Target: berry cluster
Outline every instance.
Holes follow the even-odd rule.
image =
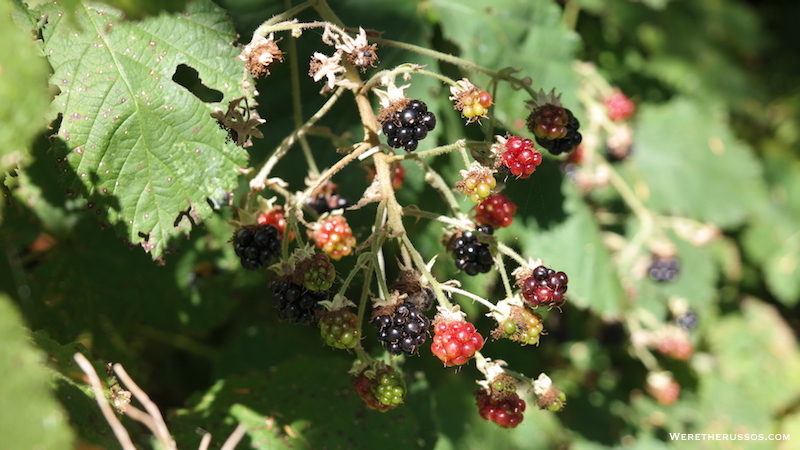
[[[529,302],[535,307],[545,305],[553,307],[560,307],[565,301],[564,295],[567,290],[568,276],[563,272],[557,272],[542,266],[537,266],[532,272],[531,276],[523,279],[520,285],[523,298]]]
[[[479,171],[472,173],[468,173],[464,179],[455,185],[465,193],[473,202],[478,203],[490,195],[492,191],[496,186],[496,179],[489,171]]]
[[[405,302],[393,307],[386,307],[378,309],[371,323],[378,328],[378,338],[390,354],[397,355],[404,353],[411,355],[417,353],[419,346],[425,342],[430,323],[429,319],[421,312],[415,303]]]
[[[435,114],[427,109],[427,105],[420,100],[410,100],[403,110],[392,113],[382,122],[382,128],[383,132],[387,137],[387,144],[393,148],[398,148],[403,147],[407,151],[411,152],[417,149],[419,141],[423,140],[427,136],[428,132],[433,130],[436,125],[436,118]]]
[[[326,344],[331,347],[339,349],[349,349],[354,348],[359,341],[361,336],[358,324],[358,319],[356,314],[346,308],[342,308],[336,310],[321,314],[319,323],[321,335]]]
[[[406,385],[400,372],[387,367],[388,370],[378,373],[374,381],[371,386],[372,391],[378,403],[390,407],[396,407],[403,402],[406,392]]]
[[[299,265],[299,269],[302,274],[304,286],[307,290],[314,291],[326,291],[330,289],[333,284],[336,274],[335,269],[327,255],[323,253],[316,253],[310,258],[303,260]]]
[[[500,324],[498,330],[501,332],[493,332],[493,336],[498,337],[504,337],[519,342],[523,345],[538,345],[544,329],[542,318],[539,314],[533,313],[524,308],[515,308],[514,318],[507,320]]]
[[[500,396],[496,396],[485,390],[480,390],[476,392],[476,398],[480,416],[486,420],[492,421],[504,428],[516,428],[523,420],[523,413],[526,408],[526,402],[515,392]]]
[[[437,323],[434,328],[434,333],[433,342],[431,348],[432,353],[440,359],[446,367],[465,364],[468,360],[474,356],[475,352],[480,350],[484,344],[484,339],[475,329],[471,323],[462,321],[449,321],[445,320]]]
[[[369,408],[383,412],[394,408],[401,402],[405,392],[405,386],[401,376],[391,375],[387,376],[384,375],[393,373],[401,375],[390,366],[385,366],[385,368],[378,370],[373,377],[369,377],[366,370],[362,371],[359,375],[352,377],[352,383],[356,392],[359,396]],[[390,385],[393,380],[397,387],[402,389],[386,389]],[[376,395],[375,390],[381,393],[381,401]],[[396,384],[399,379],[400,384]],[[401,401],[397,401],[399,396]]]
[[[480,273],[487,273],[494,265],[489,244],[485,243],[479,241],[477,235],[471,231],[464,231],[455,235],[451,242],[451,249],[455,257],[455,262],[457,269],[462,270],[472,277]],[[491,235],[494,231],[491,225],[481,225],[476,228],[480,232]]]
[[[569,117],[565,108],[549,103],[534,108],[527,120],[527,125],[529,130],[539,139],[555,140],[564,138],[567,134],[567,125],[569,121]]]
[[[314,238],[316,246],[327,254],[331,258],[338,261],[339,259],[352,253],[355,242],[355,238],[344,216],[333,216],[321,223],[320,227],[314,234]]]
[[[582,142],[582,136],[578,131],[580,124],[571,111],[565,108],[548,103],[533,110],[527,121],[528,128],[536,137],[536,142],[552,154],[557,155],[571,150]]]
[[[608,111],[609,118],[613,121],[624,121],[630,118],[634,113],[636,108],[634,103],[623,93],[619,91],[615,91],[614,93],[603,100],[604,104]]]
[[[234,233],[233,242],[236,255],[240,258],[241,264],[245,269],[254,270],[269,265],[272,259],[279,254],[281,245],[278,231],[273,225],[252,225],[242,227]]]
[[[461,110],[462,114],[465,118],[470,120],[476,118],[485,117],[488,112],[488,108],[493,104],[493,98],[488,92],[477,89],[473,89],[468,95],[460,99],[463,106]]]
[[[506,143],[506,151],[503,152],[501,157],[502,163],[501,169],[508,175],[512,175],[519,179],[524,179],[530,176],[542,162],[542,155],[534,149],[533,141],[529,139],[523,139],[516,136],[511,136]]]
[[[274,303],[278,311],[278,315],[279,319],[295,323],[308,324],[313,322],[316,318],[316,311],[322,308],[318,303],[328,299],[328,293],[324,291],[310,291],[301,286],[285,280],[277,279],[272,281],[271,288],[274,294]]]
[[[651,261],[647,270],[649,277],[653,280],[659,282],[668,282],[674,280],[680,272],[680,263],[675,257],[662,257],[654,256]]]
[[[497,194],[492,194],[475,207],[476,214],[475,217],[477,223],[483,225],[488,225],[494,228],[509,227],[513,221],[513,216],[516,212],[516,205],[502,192]]]
[[[695,313],[691,310],[687,310],[676,318],[676,322],[679,327],[683,329],[688,330],[694,329],[698,325],[699,319]]]

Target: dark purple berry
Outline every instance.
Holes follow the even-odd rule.
[[[494,265],[489,245],[480,241],[472,231],[467,230],[462,232],[460,236],[456,235],[451,243],[451,249],[455,257],[455,262],[457,269],[462,270],[470,276],[488,272]],[[478,231],[487,234],[493,234],[493,228],[488,225],[482,225],[478,227]]]
[[[411,354],[417,353],[418,349],[425,341],[430,324],[429,319],[420,312],[416,304],[405,302],[392,309],[375,317],[371,323],[378,328],[377,338],[384,346],[388,352],[394,355],[398,355],[402,353]]]

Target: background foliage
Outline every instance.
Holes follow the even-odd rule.
[[[800,439],[800,357],[796,342],[800,293],[800,51],[793,19],[800,6],[790,1],[679,0],[461,1],[330,1],[331,7],[349,26],[380,30],[386,38],[455,54],[490,68],[512,67],[544,89],[556,88],[585,127],[598,106],[580,97],[588,61],[608,84],[619,87],[637,103],[632,155],[612,167],[639,207],[612,185],[583,190],[562,162],[550,157],[527,183],[510,183],[506,191],[520,207],[514,225],[497,233],[502,241],[569,274],[571,295],[562,315],[548,315],[541,346],[521,348],[506,339],[486,344],[491,353],[531,377],[545,370],[567,394],[569,404],[561,414],[529,409],[520,428],[504,431],[478,418],[474,405],[476,369],[446,370],[426,351],[402,365],[412,392],[403,407],[383,414],[367,410],[351,391],[346,371],[353,356],[323,347],[316,329],[277,322],[263,275],[242,271],[230,245],[229,210],[221,207],[226,191],[246,192],[246,184],[237,167],[257,167],[293,128],[289,64],[279,65],[258,86],[264,137],[245,151],[227,142],[208,112],[237,96],[242,73],[233,44],[238,33],[244,43],[261,22],[287,8],[282,2],[237,0],[183,2],[115,1],[104,4],[76,1],[35,4],[0,2],[0,170],[4,171],[0,231],[4,254],[0,262],[0,436],[9,448],[117,447],[71,357],[80,350],[102,369],[104,362],[121,362],[167,414],[169,425],[181,447],[197,447],[199,427],[212,432],[217,447],[240,421],[250,428],[243,444],[259,448],[361,446],[387,438],[423,448],[595,448],[620,445],[654,448],[671,445],[667,433],[789,433]],[[655,330],[674,321],[675,302],[688,304],[700,320],[690,337],[696,351],[686,363],[655,353],[656,365],[672,373],[682,388],[678,401],[665,407],[646,393],[647,359],[631,344],[642,326]],[[620,256],[614,235],[633,243],[651,218],[676,247],[684,267],[675,283],[661,284],[647,279],[640,269],[647,246],[631,247],[630,260]],[[411,95],[425,100],[441,120],[436,137],[441,145],[466,136],[481,139],[478,127],[464,128],[443,87],[430,79],[414,79]],[[506,129],[524,135],[525,93],[500,85],[493,112]],[[442,252],[436,272],[443,279],[452,276],[452,262],[441,248],[442,226],[423,221],[407,226],[426,258]],[[398,199],[433,211],[441,208],[438,197],[411,166]],[[361,136],[355,105],[341,100],[321,124],[340,137]],[[460,79],[459,69],[422,55],[382,47],[382,68],[411,61]],[[336,180],[349,198],[358,198],[366,186],[362,167],[348,167]],[[297,151],[275,169],[295,190],[302,187],[304,161]],[[465,288],[490,298],[502,295],[497,276],[463,280]],[[309,117],[322,105],[318,84],[302,78],[303,117]],[[722,233],[704,246],[693,241],[686,224],[714,224]],[[320,167],[339,159],[328,138],[310,137]],[[431,161],[447,180],[455,181],[460,162],[457,154]],[[302,67],[320,43],[312,31],[298,41],[297,59]],[[357,236],[367,237],[371,221],[367,213],[348,214]],[[495,327],[476,305],[463,304],[482,331]],[[152,446],[148,433],[130,421],[125,423],[141,446]],[[735,442],[734,447],[763,448],[765,442]],[[478,86],[489,79],[469,75]]]

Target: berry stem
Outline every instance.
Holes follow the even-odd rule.
[[[298,138],[304,135],[310,127],[311,127],[327,113],[341,96],[345,89],[340,87],[331,96],[321,108],[300,127],[284,139],[270,156],[254,178],[250,182],[250,187],[251,191],[256,191],[263,190],[266,186],[265,182],[272,170],[287,152],[294,144]]]
[[[425,171],[425,181],[432,187],[440,192],[452,213],[458,217],[463,216],[460,210],[459,204],[455,197],[451,188],[438,173],[422,160],[416,160],[416,163]]]
[[[480,303],[485,306],[490,310],[496,310],[496,306],[489,301],[477,295],[454,286],[447,284],[441,284],[442,290],[458,294],[469,298]]]
[[[507,299],[513,297],[513,291],[507,274],[502,256],[502,254],[493,255],[493,259],[498,268],[499,273],[500,273]]]
[[[373,75],[361,88],[359,93],[363,93],[374,87],[378,86],[386,79],[391,77],[394,78],[401,74],[417,74],[433,78],[455,87],[460,87],[457,83],[449,77],[423,69],[421,66],[409,63],[404,63],[391,69],[380,71]]]
[[[295,39],[290,39],[288,43],[289,53],[296,56],[290,59],[291,84],[293,104],[293,116],[296,130],[303,126],[301,93],[297,46]],[[316,178],[319,174],[319,170],[312,153],[305,134],[299,136],[300,145],[312,176]],[[284,3],[289,3],[289,0]]]
[[[452,306],[445,296],[441,285],[427,268],[422,256],[416,250],[405,233],[400,238],[403,245],[407,248],[414,263],[420,271],[426,278],[436,293],[437,301],[442,307],[450,309]]]
[[[276,30],[269,28],[278,23],[292,19],[300,12],[310,7],[314,7],[320,0],[308,0],[292,8],[287,10],[280,14],[274,16],[266,21],[255,30],[254,35],[267,36],[265,35]]]

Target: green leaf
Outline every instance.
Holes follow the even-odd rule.
[[[0,50],[0,136],[0,174],[10,169],[27,158],[30,146],[36,134],[43,130],[47,122],[44,116],[49,98],[45,85],[48,73],[48,68],[34,42],[33,27],[26,7],[15,2],[1,2],[0,7],[0,42],[4,42]]]
[[[26,337],[19,313],[6,295],[2,294],[0,298],[0,366],[0,431],[4,448],[25,449],[58,449],[72,448],[73,435],[67,424],[67,416],[54,398],[51,390],[47,385],[46,370],[43,366],[44,356],[40,351],[32,346]]]
[[[796,375],[800,369],[800,358],[794,333],[775,308],[752,298],[743,302],[741,313],[722,318],[712,327],[707,327],[709,350],[714,356],[713,364],[697,364],[701,376],[698,391],[706,417],[725,428],[737,426],[742,428],[742,433],[766,433],[778,412],[790,407],[795,399],[793,395],[786,395],[800,390],[800,380]]]
[[[246,152],[225,141],[226,135],[210,115],[213,104],[207,104],[171,79],[178,66],[184,65],[195,69],[205,87],[219,91],[227,101],[241,95],[242,64],[235,59],[238,52],[231,44],[236,36],[223,11],[208,1],[200,0],[190,4],[184,14],[162,15],[139,22],[122,21],[120,12],[104,5],[86,3],[73,15],[77,26],[62,17],[58,6],[50,5],[43,9],[51,21],[43,30],[45,52],[55,72],[50,81],[62,91],[54,100],[53,108],[62,118],[57,134],[66,147],[63,167],[66,183],[102,209],[119,234],[131,242],[140,244],[157,259],[162,255],[170,238],[187,234],[193,224],[208,217],[213,212],[206,199],[220,197],[236,186],[238,169],[246,163]]]
[[[764,189],[760,177],[760,165],[746,146],[736,140],[718,112],[709,108],[702,107],[685,99],[679,98],[660,106],[645,105],[641,109],[635,135],[636,149],[631,158],[640,178],[635,190],[645,199],[648,206],[663,214],[677,215],[714,223],[721,227],[731,227],[739,224],[764,201]]]
[[[246,425],[251,448],[266,449],[303,448],[372,448],[375,442],[391,442],[399,448],[415,448],[419,446],[418,437],[421,425],[410,412],[407,405],[383,413],[368,409],[354,391],[348,373],[350,361],[340,358],[299,358],[277,365],[271,371],[232,376],[218,382],[207,392],[194,398],[187,409],[179,410],[169,425],[178,442],[188,448],[196,448],[201,437],[196,431],[197,427],[210,431],[214,438],[212,448],[217,448],[238,423]]]

